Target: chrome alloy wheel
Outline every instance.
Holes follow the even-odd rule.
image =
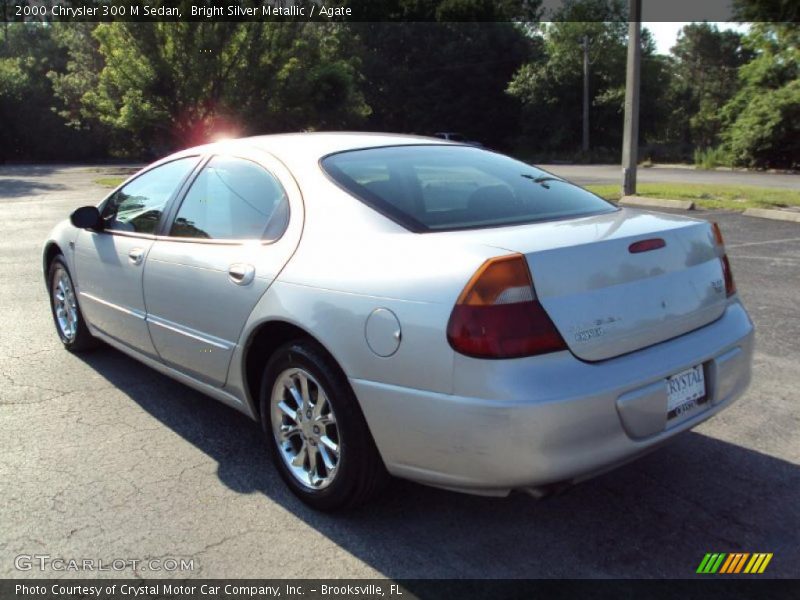
[[[322,489],[331,484],[337,473],[340,457],[339,433],[334,413],[325,391],[309,372],[300,368],[289,368],[280,373],[274,383],[271,398],[271,418],[273,434],[279,453],[292,475],[305,486],[312,489]]]
[[[70,342],[74,340],[78,329],[78,311],[77,304],[72,285],[69,276],[64,268],[58,267],[53,274],[52,291],[52,299],[57,323],[61,334],[66,340]]]

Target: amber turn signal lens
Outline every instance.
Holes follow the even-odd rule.
[[[535,355],[566,349],[566,344],[535,295],[532,280],[525,257],[520,254],[491,259],[482,265],[468,283],[459,297],[450,317],[447,330],[448,341],[453,349],[462,354],[478,358],[502,359]]]
[[[533,298],[533,285],[525,259],[522,255],[516,254],[488,260],[481,266],[465,287],[458,299],[457,304],[472,306],[484,306],[510,303],[509,293],[516,290],[522,296],[518,300],[529,300]]]

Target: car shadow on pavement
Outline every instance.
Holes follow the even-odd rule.
[[[60,171],[67,165],[49,164],[32,164],[16,163],[4,164],[0,161],[0,177],[20,177],[43,176],[51,175]]]
[[[35,195],[39,193],[57,191],[67,189],[65,185],[61,184],[45,183],[29,179],[4,178],[0,180],[0,201],[7,199],[19,197]]]
[[[796,535],[800,530],[799,467],[791,463],[699,433],[689,433],[640,460],[574,487],[561,495],[538,501],[520,493],[504,498],[486,498],[443,491],[395,480],[382,498],[367,506],[343,514],[327,515],[310,510],[287,491],[268,458],[260,428],[242,414],[157,373],[109,347],[80,357],[156,419],[217,462],[220,482],[241,494],[262,493],[378,572],[392,578],[692,577],[705,552],[773,552],[768,575],[797,577],[800,558]]]

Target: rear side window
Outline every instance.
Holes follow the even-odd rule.
[[[274,240],[282,235],[288,223],[289,209],[287,195],[278,180],[260,165],[245,159],[218,156],[211,159],[192,184],[178,211],[169,236],[205,239],[236,240]]]
[[[189,157],[168,162],[152,169],[141,175],[113,194],[105,203],[102,215],[105,223],[104,229],[150,234],[154,232],[168,201],[198,161],[198,157]]]
[[[420,232],[502,226],[582,216],[617,210],[612,204],[579,187],[522,162],[500,154],[470,147],[437,145],[411,145],[347,151],[331,155],[323,159],[321,164],[326,173],[343,188],[373,208],[414,231]]]

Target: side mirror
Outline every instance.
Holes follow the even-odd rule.
[[[91,229],[98,230],[102,228],[102,220],[99,210],[94,206],[85,206],[77,209],[70,214],[70,221],[73,226],[82,229]]]

